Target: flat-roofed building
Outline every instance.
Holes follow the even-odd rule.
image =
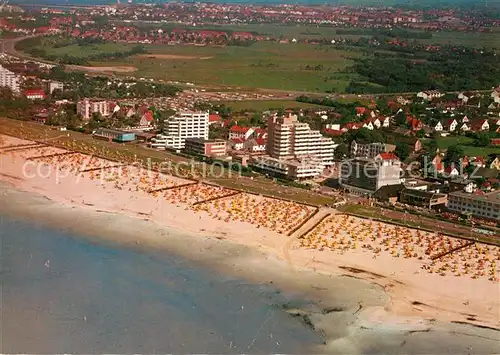
[[[187,138],[185,141],[185,147],[184,149],[186,153],[191,154],[207,156],[225,156],[227,153],[227,148],[226,141],[222,140],[206,140],[202,138]]]
[[[447,200],[447,196],[446,194],[431,192],[433,191],[423,191],[418,189],[406,188],[400,192],[400,202],[407,204],[430,209],[440,206],[445,207]]]
[[[292,180],[298,180],[311,179],[317,177],[321,174],[322,170],[321,166],[318,160],[310,159],[278,159],[267,156],[262,156],[252,160],[250,165],[264,172],[273,176],[282,176]]]
[[[357,141],[352,141],[351,146],[350,152],[352,157],[358,157],[373,158],[381,153],[394,152],[396,147],[397,146],[389,144],[381,143],[372,143],[364,144],[355,142]]]
[[[453,192],[448,195],[448,203],[447,208],[453,211],[465,214],[470,214],[479,217],[488,218],[498,220],[500,220],[500,192],[496,191],[486,193],[479,190],[473,193],[469,193],[461,191]]]
[[[103,128],[98,128],[93,134],[94,138],[105,139],[111,141],[119,142],[121,143],[132,142],[136,140],[136,136],[134,132],[129,132],[111,129]]]
[[[403,182],[401,175],[401,164],[397,156],[392,153],[382,153],[374,158],[356,158],[345,161],[341,163],[339,180],[340,186],[347,189],[352,192],[371,195],[383,186],[390,185],[397,185]]]

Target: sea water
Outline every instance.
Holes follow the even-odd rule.
[[[225,277],[178,256],[165,254],[158,255],[94,243],[83,237],[0,215],[1,259],[1,341],[0,348],[2,353],[252,353],[304,353],[324,341],[319,335],[286,313],[280,306],[285,301],[284,296],[272,289]]]

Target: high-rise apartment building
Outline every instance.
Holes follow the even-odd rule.
[[[77,114],[80,114],[85,120],[89,120],[93,113],[99,113],[101,116],[106,117],[110,115],[110,111],[109,102],[105,100],[101,101],[95,101],[87,99],[83,99],[85,100],[80,100],[77,104]]]
[[[325,166],[331,165],[333,161],[335,145],[331,139],[323,136],[319,131],[311,130],[308,124],[299,122],[296,115],[289,115],[282,117],[271,116],[268,120],[268,126],[267,130],[268,134],[267,147],[267,154],[274,158],[283,159],[314,157],[319,160]]]
[[[16,74],[15,73],[10,71],[2,66],[0,66],[0,86],[3,87],[8,87],[14,93],[19,93],[20,91],[20,77]]]
[[[165,121],[165,132],[166,140],[165,147],[169,149],[180,150],[185,148],[185,140],[188,138],[199,138],[208,139],[209,127],[208,129],[209,116],[209,112],[202,112],[182,111],[171,117]]]
[[[401,176],[401,163],[397,156],[392,153],[382,153],[374,158],[355,158],[342,162],[340,172],[340,186],[344,187],[352,192],[371,195],[376,191],[383,186],[400,184],[404,181]]]

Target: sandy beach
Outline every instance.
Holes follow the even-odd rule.
[[[358,310],[356,298],[345,309],[355,309],[356,326],[369,328],[394,326],[403,331],[420,331],[431,328],[440,330],[442,326],[464,327],[471,332],[491,332],[490,337],[498,337],[500,297],[498,280],[500,260],[499,248],[446,237],[440,235],[342,215],[331,209],[316,209],[311,206],[249,194],[154,172],[52,147],[37,146],[32,142],[8,136],[0,136],[0,179],[19,190],[40,195],[67,210],[84,211],[87,228],[110,238],[110,230],[118,227],[109,216],[127,216],[141,222],[182,231],[186,236],[186,243],[171,240],[165,233],[144,234],[128,224],[129,233],[112,237],[113,241],[136,247],[173,248],[186,255],[213,263],[219,259],[219,267],[230,273],[240,273],[257,282],[275,282],[284,288],[297,289],[318,298],[325,308],[336,299],[328,279],[332,277],[342,277],[344,285],[361,280],[368,282],[359,299],[364,299]],[[327,312],[309,309],[315,327],[326,333],[327,349],[355,350],[336,333],[335,323],[341,312]],[[3,206],[34,216],[37,212],[15,201]],[[111,225],[103,229],[95,214],[100,214]],[[368,290],[382,291],[388,297],[370,296]],[[8,194],[16,194],[15,190],[5,190],[2,201],[9,202]],[[490,327],[498,330],[472,327],[462,323]],[[252,257],[244,257],[240,249],[252,252]],[[97,224],[92,228],[88,219],[91,214]],[[460,247],[458,251],[436,258],[446,252]],[[217,247],[225,249],[218,253],[212,253]],[[56,213],[53,206],[46,213]]]

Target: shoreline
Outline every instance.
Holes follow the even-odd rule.
[[[226,274],[242,277],[258,284],[268,284],[288,292],[297,292],[315,301],[315,309],[302,310],[293,308],[286,311],[301,318],[306,325],[323,333],[328,346],[319,351],[330,351],[339,339],[336,329],[337,318],[347,319],[361,329],[389,329],[406,332],[412,332],[460,325],[450,322],[466,322],[459,326],[471,332],[498,332],[500,325],[494,310],[500,298],[490,295],[475,295],[465,306],[463,296],[447,297],[418,288],[420,280],[431,281],[438,275],[409,275],[407,280],[380,269],[374,262],[358,261],[330,252],[297,249],[291,244],[295,241],[284,234],[253,227],[243,222],[224,223],[204,214],[204,210],[194,213],[181,205],[160,204],[163,219],[152,209],[148,211],[131,208],[118,208],[105,199],[117,198],[120,191],[130,200],[132,194],[125,190],[111,192],[88,181],[81,182],[81,192],[75,192],[75,186],[67,181],[56,182],[46,178],[24,179],[19,174],[19,164],[9,165],[10,157],[5,157],[0,179],[14,187],[0,186],[3,191],[0,195],[0,212],[20,216],[42,223],[83,233],[95,241],[118,244],[124,247],[156,252],[166,250],[206,265]],[[473,296],[469,289],[474,283],[488,286],[494,293],[496,285],[458,277],[456,282]],[[90,194],[102,191],[94,200],[82,195],[83,190]],[[396,259],[383,259],[381,264],[396,266]],[[143,191],[134,193],[134,200],[141,201]],[[144,201],[142,206],[147,206],[150,200]],[[477,326],[489,327],[493,329],[482,329]],[[410,264],[406,259],[398,262]],[[418,280],[410,284],[412,277]],[[339,292],[346,295],[339,298]]]

